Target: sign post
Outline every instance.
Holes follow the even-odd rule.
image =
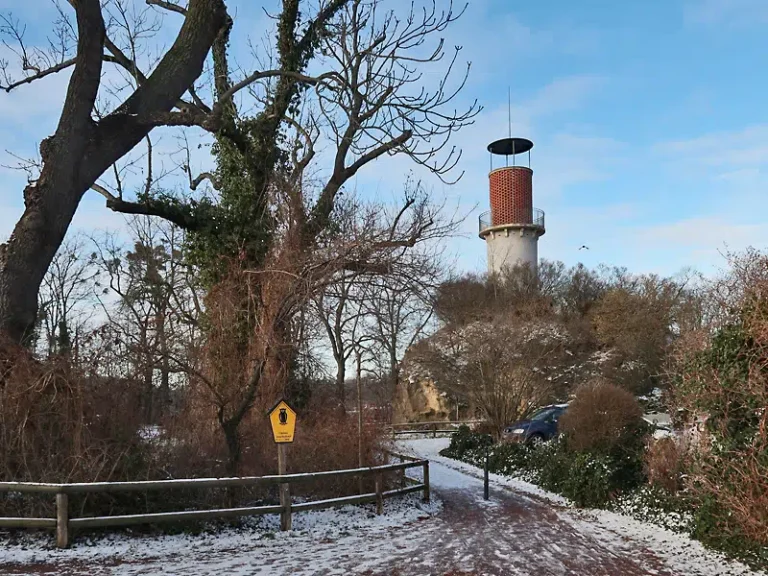
[[[268,413],[272,429],[274,440],[278,448],[278,474],[282,476],[287,473],[287,452],[288,444],[292,443],[294,439],[296,420],[296,413],[284,400],[280,400]],[[282,531],[290,530],[292,525],[290,487],[289,483],[279,484],[279,496],[282,509],[280,520],[280,527]]]

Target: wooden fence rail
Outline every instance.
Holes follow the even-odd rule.
[[[471,425],[485,422],[481,420],[467,420],[465,421],[446,421],[405,423],[391,424],[389,428],[389,432],[393,438],[406,435],[426,435],[435,438],[439,435],[455,433],[461,425]]]
[[[69,547],[70,539],[70,529],[148,524],[163,522],[198,521],[268,514],[281,514],[281,527],[291,526],[291,514],[295,512],[328,508],[342,505],[375,502],[378,514],[382,513],[384,499],[403,494],[422,492],[424,501],[428,502],[430,497],[429,480],[429,461],[402,456],[401,462],[371,467],[310,473],[264,476],[258,477],[212,478],[127,482],[61,483],[0,482],[0,492],[12,492],[56,495],[56,518],[24,518],[0,517],[0,528],[40,528],[55,529],[57,546],[61,548]],[[278,505],[219,509],[75,518],[69,518],[69,495],[87,493],[110,493],[132,491],[178,490],[184,488],[221,488],[251,486],[285,485],[348,476],[368,477],[375,476],[375,492],[295,504],[289,498],[285,506]],[[412,479],[411,485],[384,491],[383,473],[401,471],[403,479],[407,468],[423,468],[423,481]]]
[[[403,486],[406,484],[410,484],[413,486],[422,486],[424,491],[423,496],[423,500],[428,502],[430,499],[430,491],[429,468],[428,466],[423,466],[423,476],[421,480],[416,478],[409,477],[403,472],[402,480]],[[407,455],[390,450],[385,450],[385,458],[396,458],[400,460],[400,462],[410,462],[416,465],[424,461],[416,457]]]
[[[392,428],[411,427],[411,428],[422,427],[430,427],[435,425],[442,426],[458,427],[463,425],[481,424],[487,422],[484,420],[458,420],[454,421],[437,421],[415,422],[406,422],[389,424],[388,426]]]

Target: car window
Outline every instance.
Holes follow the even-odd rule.
[[[533,421],[545,421],[549,419],[555,412],[555,410],[551,408],[545,408],[539,410],[532,415],[530,419]]]

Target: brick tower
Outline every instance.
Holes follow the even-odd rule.
[[[479,218],[479,236],[486,241],[488,257],[488,273],[499,273],[505,268],[527,263],[535,272],[538,259],[537,239],[545,233],[544,212],[533,207],[532,196],[532,182],[533,172],[530,167],[530,154],[533,144],[530,140],[519,138],[507,138],[491,143],[488,147],[491,157],[491,170],[489,174],[490,190],[490,211],[483,213]],[[493,156],[505,156],[505,166],[493,169]],[[528,166],[517,165],[518,155],[528,152]]]

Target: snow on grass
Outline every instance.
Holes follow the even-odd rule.
[[[614,550],[630,552],[640,546],[651,550],[664,561],[668,568],[688,576],[750,576],[765,575],[764,571],[753,571],[741,562],[730,560],[721,554],[706,548],[699,542],[683,534],[676,533],[652,524],[642,522],[623,514],[608,511],[590,510],[571,511],[563,518],[582,534],[589,535]]]
[[[455,507],[436,517],[443,503],[422,504],[418,494],[385,500],[385,515],[376,517],[373,506],[347,506],[337,509],[294,514],[292,532],[279,532],[277,516],[257,517],[236,528],[210,528],[201,534],[155,535],[112,534],[108,536],[77,539],[70,550],[55,550],[51,535],[19,538],[0,547],[0,573],[43,573],[47,574],[133,576],[162,573],[171,576],[237,576],[271,574],[295,576],[398,573],[421,576],[446,573],[442,565],[470,572],[491,562],[495,568],[480,573],[529,575],[570,573],[567,568],[573,561],[583,566],[620,557],[629,558],[649,574],[670,573],[681,576],[757,576],[739,562],[730,562],[687,537],[613,512],[573,509],[565,498],[523,481],[491,474],[491,500],[483,500],[482,469],[440,456],[437,452],[448,445],[448,439],[423,439],[398,442],[399,451],[430,458],[430,485],[468,508],[466,517]],[[504,505],[521,503],[532,516],[509,515]],[[420,477],[421,469],[410,470],[408,476]],[[483,511],[472,515],[470,508]]]
[[[573,527],[578,533],[592,537],[613,551],[632,554],[642,550],[650,550],[664,562],[673,572],[690,576],[766,576],[765,572],[752,570],[743,563],[728,559],[724,555],[708,549],[685,534],[677,533],[654,524],[640,521],[626,514],[594,509],[576,509],[568,499],[525,481],[489,473],[490,488],[505,488],[520,494],[546,500],[555,505],[559,517]],[[439,451],[448,446],[449,441],[445,439],[423,439],[400,442],[398,448],[402,452],[429,459],[434,463],[430,467],[430,483],[436,488],[457,488],[474,489],[479,502],[483,496],[477,488],[477,482],[482,479],[483,470],[475,466],[440,456]]]
[[[442,504],[435,498],[431,504],[421,503],[419,494],[385,500],[383,516],[376,516],[374,506],[346,506],[335,509],[295,513],[293,517],[293,531],[279,532],[279,517],[272,515],[252,519],[237,527],[210,529],[201,534],[151,535],[112,534],[107,536],[77,539],[69,550],[55,549],[50,535],[23,538],[0,548],[0,566],[11,564],[33,564],[106,563],[115,564],[110,573],[123,576],[154,573],[150,568],[155,565],[159,573],[184,575],[195,574],[260,574],[260,568],[279,560],[281,569],[278,573],[314,574],[318,565],[329,566],[340,555],[352,555],[366,549],[365,560],[373,566],[388,559],[394,553],[418,546],[418,541],[394,538],[403,526],[433,516],[441,510]],[[329,568],[327,574],[347,574],[345,569],[335,572]],[[76,574],[76,568],[68,566],[66,573]],[[210,571],[200,568],[210,564]],[[274,569],[263,573],[276,573]]]
[[[465,488],[475,483],[483,477],[483,470],[473,465],[442,456],[438,453],[449,445],[449,439],[420,439],[403,441],[399,446],[400,451],[424,458],[441,465],[440,467],[434,466],[430,468],[430,482],[437,488]],[[516,478],[489,473],[489,482],[496,486],[507,488],[519,493],[537,497],[562,506],[570,506],[570,501],[564,497],[541,488],[534,484]],[[463,476],[458,476],[448,471],[456,471],[461,472]]]

